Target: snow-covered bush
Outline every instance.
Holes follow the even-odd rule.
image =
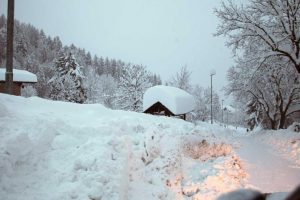
[[[183,151],[185,155],[190,157],[194,159],[199,159],[205,161],[210,159],[214,159],[218,157],[225,156],[229,155],[231,153],[232,149],[231,145],[226,144],[222,143],[218,144],[214,143],[210,144],[205,139],[203,140],[193,141],[189,141],[182,144]]]

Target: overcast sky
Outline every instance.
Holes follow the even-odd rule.
[[[129,62],[146,65],[150,71],[160,74],[163,80],[167,80],[185,64],[192,72],[192,82],[205,87],[210,86],[210,71],[215,68],[216,74],[213,79],[215,88],[220,91],[226,83],[226,70],[234,64],[231,52],[225,45],[225,38],[212,36],[216,31],[218,20],[213,11],[216,7],[220,6],[221,0],[87,0],[15,0],[15,18],[23,22],[29,23],[40,29],[43,29],[46,34],[52,36],[59,36],[63,43],[67,45],[72,43],[91,52],[100,56],[119,59]],[[1,0],[0,12],[6,14],[7,0]]]

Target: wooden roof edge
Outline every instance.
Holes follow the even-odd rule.
[[[153,106],[158,103],[164,107],[164,109],[165,109],[169,112],[170,112],[171,115],[176,116],[178,115],[176,115],[171,111],[169,110],[171,109],[169,109],[163,104],[159,101],[157,101],[157,102],[148,107],[143,113],[147,113],[148,110]]]
[[[12,81],[15,83],[37,83],[37,81]],[[7,81],[3,80],[0,80],[1,83],[5,83]]]

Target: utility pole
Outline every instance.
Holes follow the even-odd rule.
[[[213,124],[213,97],[212,90],[213,92],[212,83],[212,79],[213,75],[217,74],[216,73],[213,69],[210,74],[211,78],[211,124]]]
[[[8,0],[7,20],[7,38],[6,57],[6,72],[5,76],[6,84],[6,92],[9,94],[13,94],[13,44],[14,24],[14,0]]]

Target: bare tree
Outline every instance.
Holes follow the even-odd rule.
[[[288,116],[288,110],[293,103],[300,103],[300,89],[299,76],[294,68],[288,67],[291,61],[286,61],[286,59],[274,58],[266,63],[258,70],[248,70],[252,63],[246,63],[241,61],[236,67],[232,67],[228,72],[229,85],[226,87],[228,94],[234,94],[237,100],[241,102],[242,101],[246,103],[248,107],[247,114],[251,115],[250,120],[260,122],[266,125],[266,128],[276,129],[279,128],[284,128],[286,120]]]
[[[210,94],[211,90],[208,86],[208,88],[204,88],[198,85],[197,85],[193,87],[192,94],[194,97],[196,101],[196,107],[192,114],[193,114],[193,120],[195,120],[208,121],[210,118],[210,110],[211,96]],[[212,98],[213,106],[213,114],[214,119],[217,119],[219,114],[221,110],[220,99],[219,101],[219,96],[214,90],[213,93],[213,100]]]
[[[175,74],[167,84],[172,86],[177,87],[184,90],[189,92],[190,90],[191,92],[192,88],[190,81],[191,71],[190,72],[188,68],[185,64],[185,66],[181,67],[180,71]]]
[[[230,0],[226,3],[222,2],[222,8],[214,10],[219,18],[220,18],[221,22],[218,28],[216,35],[223,35],[229,37],[228,45],[232,47],[234,51],[241,49],[252,53],[252,59],[259,60],[258,66],[261,66],[265,61],[271,57],[277,56],[286,58],[291,62],[291,66],[294,66],[298,73],[300,73],[300,0],[252,0],[245,5],[238,6]]]

